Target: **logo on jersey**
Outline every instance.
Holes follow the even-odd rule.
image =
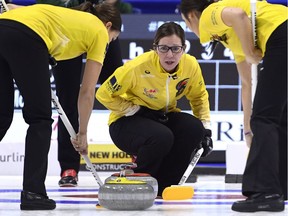
[[[156,93],[157,94],[158,93],[158,89],[150,89],[144,88],[144,90],[143,94],[149,98],[152,99],[157,99]]]
[[[217,35],[218,34],[213,34],[210,38],[210,40],[214,41],[218,41],[221,42],[222,40],[225,44],[229,44],[227,43],[227,39],[228,39],[226,34],[225,34],[221,36]]]
[[[189,78],[185,78],[187,79],[181,80],[181,81],[177,83],[176,88],[177,91],[176,96],[179,96],[182,92],[183,94],[184,89],[185,89],[187,84],[189,80]]]
[[[106,86],[109,92],[114,93],[118,91],[123,87],[117,83],[117,80],[115,76],[113,76],[113,78],[112,76],[107,84],[107,86]]]
[[[141,78],[154,77],[156,76],[154,74],[153,76],[149,70],[145,70],[144,73],[146,74],[143,75],[142,73],[140,76]]]

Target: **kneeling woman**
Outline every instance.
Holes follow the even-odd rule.
[[[97,91],[96,98],[106,107],[112,111],[109,118],[109,130],[111,138],[117,147],[126,153],[136,156],[137,168],[133,171],[148,173],[157,179],[159,187],[158,193],[160,197],[164,188],[179,182],[189,163],[192,152],[201,145],[205,148],[202,156],[208,155],[212,150],[211,131],[208,129],[210,125],[210,113],[208,95],[199,65],[195,58],[185,53],[185,35],[181,26],[173,22],[169,22],[160,26],[154,39],[153,50],[147,52],[126,63],[115,71],[101,86]],[[177,106],[177,101],[184,96],[189,100],[194,115],[181,111]]]

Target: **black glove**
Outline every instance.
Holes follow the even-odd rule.
[[[153,110],[148,108],[144,106],[140,106],[140,107],[139,111],[134,114],[135,115],[136,115],[147,118],[153,120],[161,122],[165,122],[164,123],[168,121],[168,117],[166,116],[165,112],[158,110]]]
[[[211,136],[212,138],[212,134],[211,130],[207,129],[205,129],[204,136],[204,137],[201,142],[200,144],[200,148],[202,147],[204,151],[203,152],[201,156],[201,157],[205,157],[209,155],[212,152],[213,148],[213,142]]]

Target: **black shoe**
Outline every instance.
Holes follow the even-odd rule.
[[[272,194],[256,193],[246,199],[246,200],[234,202],[232,206],[232,210],[239,212],[251,212],[262,211],[279,212],[284,210],[285,206],[284,200],[283,197],[278,194]]]
[[[69,170],[65,170],[62,174],[61,178],[58,183],[59,186],[62,187],[75,187],[77,186],[78,178],[77,172],[73,169],[67,169]]]
[[[21,200],[20,209],[23,210],[52,210],[56,208],[56,204],[54,200],[50,199],[46,196],[39,194],[34,193],[26,191],[22,191],[21,194]]]

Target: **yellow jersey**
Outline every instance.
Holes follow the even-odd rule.
[[[250,18],[251,9],[250,8],[250,0],[221,0],[210,5],[203,11],[199,22],[199,26],[200,42],[205,43],[213,40],[214,39],[220,41],[224,46],[228,48],[233,52],[235,58],[236,64],[245,60],[245,56],[241,46],[241,44],[233,28],[228,26],[223,23],[221,16],[222,10],[226,7],[235,7],[242,8],[247,14]],[[275,29],[282,23],[287,20],[288,12],[287,7],[277,4],[271,4],[266,1],[257,1],[256,6],[256,23],[257,45],[261,50],[264,55],[266,48],[266,44],[270,36]]]
[[[109,125],[121,117],[125,115],[125,111],[135,104],[147,107],[154,110],[161,110],[167,112],[179,112],[181,111],[177,106],[177,101],[184,96],[187,98],[190,103],[193,114],[203,122],[210,122],[210,110],[208,96],[201,69],[195,57],[188,54],[183,54],[175,72],[171,74],[167,72],[161,67],[158,54],[154,51],[149,51],[131,60],[120,67],[100,86],[96,93],[96,97],[104,106],[112,111],[109,118]]]
[[[102,21],[92,14],[72,9],[44,4],[36,4],[31,6],[21,7],[1,14],[0,19],[4,19],[13,20],[21,23],[28,27],[40,36],[46,44],[49,53],[57,60],[64,60],[73,58],[87,52],[87,58],[98,62],[102,64],[104,60],[109,41],[108,31]]]

